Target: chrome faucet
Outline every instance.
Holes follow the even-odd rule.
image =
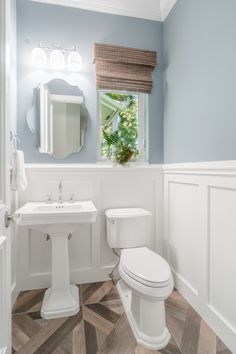
[[[58,203],[61,204],[63,203],[62,196],[62,192],[63,186],[61,180],[58,187]]]

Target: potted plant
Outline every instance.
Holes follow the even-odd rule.
[[[104,130],[103,131],[103,137],[110,150],[113,146],[114,147],[113,156],[114,161],[121,165],[125,165],[133,158],[137,157],[138,154],[138,150],[130,146],[128,142],[122,140],[119,136],[118,130],[109,134]]]

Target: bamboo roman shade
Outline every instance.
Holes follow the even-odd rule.
[[[97,89],[116,90],[136,92],[146,93],[150,93],[153,87],[152,72],[157,63],[157,53],[153,51],[129,48],[125,47],[94,43],[94,61],[96,65],[96,85]]]

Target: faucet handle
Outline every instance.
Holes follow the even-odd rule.
[[[69,196],[69,203],[74,203],[74,193],[70,193],[68,194]]]
[[[52,194],[47,194],[47,199],[46,203],[49,204],[53,202],[52,198]]]
[[[63,184],[62,186],[62,181],[59,182],[58,190],[59,188],[59,192],[62,192]]]

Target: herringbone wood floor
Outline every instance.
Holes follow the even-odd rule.
[[[19,296],[13,309],[12,322],[13,326],[12,333],[13,353],[28,354],[34,353],[43,354],[149,354],[153,353],[172,354],[232,354],[217,337],[214,333],[177,291],[174,291],[166,302],[166,308],[167,324],[172,336],[170,343],[165,349],[158,351],[147,350],[137,344],[132,333],[115,287],[111,281],[88,284],[79,286],[82,306],[80,313],[71,317],[49,320],[41,319],[40,312],[44,289],[22,292]]]

